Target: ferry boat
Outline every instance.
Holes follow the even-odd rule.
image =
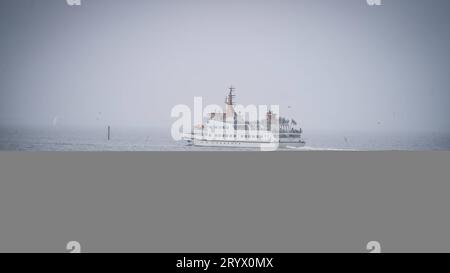
[[[269,109],[265,115],[264,119],[260,120],[259,118],[255,121],[245,121],[243,116],[237,113],[234,108],[235,91],[235,87],[230,87],[229,92],[225,99],[226,109],[225,113],[219,112],[209,113],[208,119],[201,124],[197,124],[194,128],[191,133],[183,135],[183,139],[188,145],[208,147],[258,148],[270,150],[281,148],[294,148],[303,147],[305,144],[301,137],[302,131],[295,120],[279,117]]]

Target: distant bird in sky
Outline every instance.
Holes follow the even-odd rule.
[[[60,117],[56,116],[53,118],[52,125],[54,127],[56,127],[59,120],[59,118]]]

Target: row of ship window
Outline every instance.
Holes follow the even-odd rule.
[[[224,134],[226,135],[218,134],[209,134],[206,136],[215,137],[234,137],[234,135]],[[251,139],[261,138],[261,136],[251,135],[252,136],[248,135],[238,135],[240,136],[236,136],[240,138],[246,137],[244,138],[253,138]]]

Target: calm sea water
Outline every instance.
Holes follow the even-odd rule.
[[[197,151],[236,150],[232,148],[197,147],[187,146],[181,142],[174,141],[170,135],[170,129],[123,129],[113,128],[111,134],[111,140],[108,142],[106,128],[92,129],[72,129],[50,128],[31,129],[4,128],[0,130],[0,150],[5,151]],[[306,142],[306,147],[295,150],[354,150],[358,151],[387,150],[425,151],[430,150],[450,150],[450,134],[436,133],[380,133],[358,132],[341,132],[311,131],[305,130],[303,135]]]

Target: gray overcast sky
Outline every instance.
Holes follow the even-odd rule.
[[[64,0],[0,0],[0,125],[26,125],[49,126],[57,115],[61,124],[92,126],[108,124],[117,125],[169,127],[174,120],[170,116],[171,107],[180,103],[192,105],[194,96],[203,96],[206,103],[222,103],[228,86],[233,83],[238,89],[238,102],[244,104],[281,104],[281,112],[296,118],[305,129],[322,128],[335,130],[436,131],[450,131],[450,0],[385,0],[382,7],[369,7],[364,0],[254,0],[201,1],[193,0],[82,0],[81,7],[68,7]]]

